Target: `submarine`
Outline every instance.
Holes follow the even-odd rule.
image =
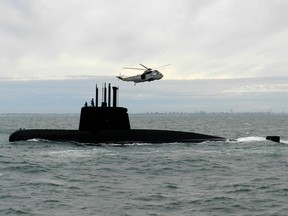
[[[100,105],[98,105],[98,88],[96,84],[95,104],[93,97],[89,106],[86,102],[81,109],[79,125],[79,130],[51,129],[21,129],[16,131],[9,136],[9,142],[32,140],[30,139],[39,139],[62,142],[76,142],[93,145],[110,144],[120,144],[143,143],[159,144],[162,143],[199,143],[207,141],[227,141],[227,138],[204,134],[190,132],[154,129],[131,129],[129,117],[127,108],[123,107],[118,107],[118,99],[119,87],[111,86],[110,82],[107,87],[106,82],[102,87],[102,101]]]

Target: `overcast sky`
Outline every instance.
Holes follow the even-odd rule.
[[[123,66],[137,66],[140,62],[154,68],[168,63],[172,65],[164,71],[166,79],[189,79],[287,76],[288,60],[288,0],[187,0],[147,0],[143,1],[123,0],[0,0],[0,7],[0,51],[1,77],[27,79],[34,78],[60,78],[90,75],[118,75],[120,72],[129,75],[134,72],[121,70]]]
[[[123,70],[122,67],[136,67],[141,63],[150,67],[155,67],[167,64],[172,64],[160,70],[164,75],[163,80],[148,84],[138,85],[134,88],[133,84],[123,84],[125,91],[133,89],[133,96],[140,98],[140,92],[149,92],[151,88],[163,97],[171,93],[171,86],[176,85],[178,90],[183,84],[193,95],[196,90],[186,86],[201,84],[200,80],[207,79],[212,80],[218,78],[217,82],[207,82],[199,89],[217,101],[219,96],[213,97],[214,83],[226,83],[227,88],[220,90],[226,93],[228,99],[235,100],[231,95],[243,94],[243,91],[256,92],[258,99],[260,91],[263,98],[267,98],[267,93],[276,94],[281,92],[281,100],[288,96],[288,88],[285,82],[288,77],[288,1],[284,0],[152,0],[139,1],[127,0],[0,0],[0,76],[1,84],[11,95],[5,95],[2,91],[2,101],[9,97],[14,98],[21,97],[21,92],[29,91],[22,82],[27,81],[31,84],[33,80],[43,80],[58,80],[90,78],[95,81],[96,77],[115,76],[120,74],[133,75],[140,71]],[[247,78],[256,81],[243,84],[241,80],[235,81],[236,78]],[[283,102],[276,100],[280,111],[287,111]],[[200,108],[211,107],[203,97],[199,102],[206,106]],[[128,104],[132,96],[127,93],[123,95]],[[22,91],[12,90],[15,86],[22,86]],[[40,94],[40,88],[35,84],[33,88]],[[262,79],[273,77],[273,84],[269,84],[269,79]],[[178,92],[175,97],[180,97],[182,93]],[[272,107],[272,104],[265,104],[265,107]],[[151,94],[150,99],[158,100]],[[226,81],[233,78],[234,82]],[[58,86],[54,82],[53,87]],[[177,111],[181,111],[178,106]]]

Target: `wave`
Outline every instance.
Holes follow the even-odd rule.
[[[266,138],[264,137],[251,136],[249,137],[242,137],[235,140],[238,142],[261,142],[266,141]]]
[[[242,137],[235,140],[237,142],[245,143],[256,142],[262,142],[266,141],[270,142],[272,141],[266,140],[266,137],[259,137],[255,136],[251,136],[249,137]],[[284,144],[288,144],[288,140],[282,140],[280,136],[280,143]]]
[[[34,138],[33,139],[29,139],[26,141],[31,142],[53,142],[47,139],[35,138]]]
[[[80,146],[97,146],[101,147],[110,146],[116,147],[135,146],[147,146],[154,145],[156,144],[150,143],[135,142],[129,143],[130,142],[124,143],[96,143],[98,144],[92,143],[83,143],[79,142],[71,141],[60,142],[43,139],[33,138],[35,139],[30,139],[26,141],[31,142],[39,142],[57,144],[64,144]],[[258,142],[262,142],[267,141],[266,138],[267,137],[251,136],[247,136],[249,137],[242,137],[232,140],[227,139],[226,143],[227,142],[238,142],[243,143]],[[280,140],[280,143],[287,144],[288,144],[288,140]],[[172,143],[160,143],[163,144],[169,144],[173,145],[174,144],[181,144],[179,142],[176,142]],[[211,143],[211,141],[203,141],[205,142],[200,142],[203,143]],[[191,144],[189,143],[182,143],[185,144]],[[198,143],[194,143],[192,144],[196,144]]]
[[[287,144],[288,144],[288,140],[281,140],[280,138],[280,143]]]

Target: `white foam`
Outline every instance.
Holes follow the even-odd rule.
[[[237,139],[238,142],[257,142],[264,141],[267,139],[263,137],[250,136],[252,137],[242,137]]]
[[[26,141],[31,142],[52,142],[50,140],[37,138],[31,138],[33,139],[29,139]]]
[[[39,142],[41,140],[34,138],[33,139],[29,139],[26,141],[33,142]]]
[[[281,140],[280,138],[280,143],[287,144],[288,144],[288,140]]]

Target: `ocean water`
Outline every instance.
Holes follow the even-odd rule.
[[[288,209],[288,137],[287,130],[288,115],[282,114],[186,114],[130,115],[130,121],[132,128],[167,129],[188,131],[222,136],[235,140],[223,142],[205,142],[197,144],[182,143],[162,144],[137,143],[126,145],[108,145],[90,146],[79,143],[63,143],[44,140],[33,140],[9,143],[8,138],[11,133],[20,128],[37,128],[78,129],[79,115],[66,115],[0,115],[0,215],[38,215],[42,216],[59,215],[121,215],[133,216],[188,215],[242,215],[287,215]],[[276,143],[265,140],[266,135],[276,135],[281,136],[281,143]]]

